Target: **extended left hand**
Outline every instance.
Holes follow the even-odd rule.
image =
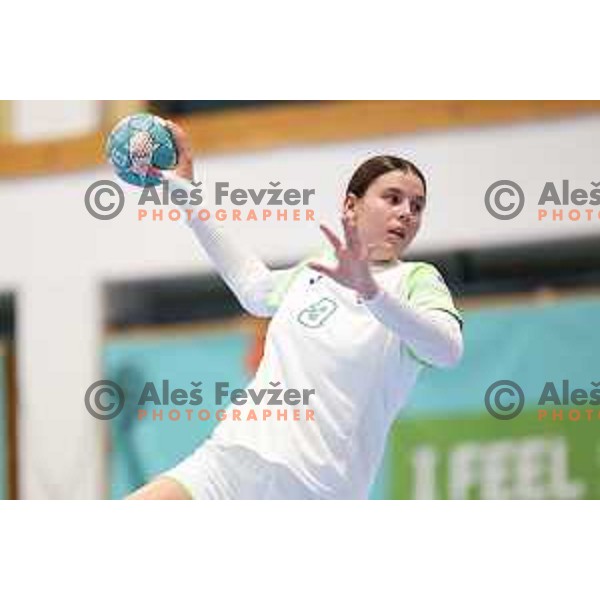
[[[319,226],[334,249],[338,264],[332,267],[314,262],[309,263],[309,267],[321,273],[330,277],[338,283],[356,291],[362,298],[369,299],[375,296],[378,291],[378,286],[370,271],[368,257],[368,249],[360,240],[357,228],[350,216],[346,213],[342,218],[342,222],[344,231],[345,243],[340,240],[336,234],[324,225]]]

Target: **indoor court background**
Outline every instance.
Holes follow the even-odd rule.
[[[372,154],[394,153],[411,159],[424,170],[430,187],[424,225],[409,258],[431,261],[441,269],[465,317],[465,357],[452,371],[426,371],[391,433],[386,456],[371,498],[599,498],[600,448],[597,442],[600,419],[570,421],[566,409],[561,420],[539,420],[535,402],[546,380],[591,390],[600,377],[594,350],[600,323],[600,219],[569,221],[537,221],[535,202],[546,182],[569,180],[572,188],[592,189],[600,177],[597,161],[600,132],[600,102],[556,101],[240,102],[213,101],[0,101],[0,350],[0,498],[119,498],[184,456],[208,435],[216,422],[139,421],[129,402],[115,421],[98,422],[84,408],[84,393],[93,382],[105,378],[119,382],[131,400],[143,382],[169,379],[174,385],[225,380],[242,387],[249,379],[260,355],[265,322],[244,315],[182,223],[137,221],[134,188],[124,185],[127,199],[124,211],[111,221],[95,221],[84,207],[85,190],[97,179],[116,179],[101,154],[105,136],[120,116],[147,110],[179,121],[190,131],[195,149],[197,175],[209,191],[215,181],[231,181],[231,187],[267,187],[269,181],[281,181],[286,188],[314,188],[317,222],[227,222],[236,235],[273,266],[291,265],[322,245],[318,221],[338,227],[338,212],[347,178],[359,163]],[[491,383],[505,379],[517,381],[526,392],[526,409],[514,420],[496,420],[485,409],[484,396]],[[526,193],[525,210],[513,220],[496,220],[485,210],[485,190],[497,180],[516,180]]]

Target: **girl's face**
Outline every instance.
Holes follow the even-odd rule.
[[[356,225],[361,241],[369,250],[369,261],[389,261],[399,258],[415,237],[420,227],[425,206],[425,193],[423,184],[419,177],[410,172],[405,173],[399,170],[394,170],[380,176],[371,183],[363,197],[359,198],[351,194],[345,199],[344,210]]]

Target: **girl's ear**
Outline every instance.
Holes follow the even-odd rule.
[[[345,214],[349,213],[353,215],[356,208],[357,203],[358,199],[354,194],[348,194],[344,200],[343,209],[343,213]]]

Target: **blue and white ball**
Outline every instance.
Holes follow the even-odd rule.
[[[106,152],[108,159],[114,167],[118,176],[128,183],[138,186],[150,186],[157,185],[161,182],[161,178],[151,171],[151,167],[162,170],[175,168],[177,161],[177,148],[171,132],[167,127],[164,120],[154,115],[141,113],[124,118],[114,127],[108,138],[106,146]]]

